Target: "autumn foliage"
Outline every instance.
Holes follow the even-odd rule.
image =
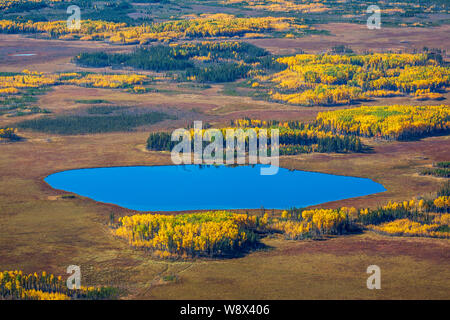
[[[20,139],[18,135],[17,134],[17,128],[0,128],[0,142],[3,138],[3,140],[7,140],[11,141]]]
[[[293,208],[283,211],[280,216],[273,213],[270,217],[264,209],[260,214],[248,215],[225,211],[216,211],[188,214],[171,215],[149,214],[138,214],[119,218],[118,224],[112,226],[112,231],[115,236],[127,240],[132,247],[148,250],[156,257],[166,259],[202,257],[233,257],[250,249],[259,247],[261,238],[268,235],[280,234],[287,240],[317,239],[357,232],[367,228],[384,234],[404,236],[419,236],[443,238],[450,238],[450,188],[447,183],[434,198],[429,199],[423,198],[400,202],[392,202],[375,209],[365,208],[343,207],[336,209],[299,209]]]
[[[66,40],[73,40],[77,39],[86,41],[103,40],[111,43],[124,44],[145,44],[155,41],[169,41],[181,39],[187,39],[219,37],[242,36],[249,34],[269,32],[286,32],[294,30],[301,33],[309,27],[300,23],[295,18],[285,17],[268,17],[240,18],[227,14],[203,14],[198,16],[191,16],[187,19],[158,22],[136,26],[130,26],[122,22],[117,23],[98,20],[82,20],[80,30],[69,30],[65,21],[44,21],[34,22],[30,21],[24,22],[9,20],[0,20],[0,32],[7,33],[37,33],[46,34],[51,37]]]
[[[260,82],[264,82],[269,86],[276,84],[268,93],[273,100],[302,105],[327,105],[348,104],[358,101],[362,101],[375,97],[381,97],[409,95],[430,99],[441,99],[440,91],[450,84],[450,68],[435,60],[433,56],[425,53],[417,54],[376,54],[357,55],[349,54],[342,55],[332,54],[302,54],[278,58],[277,62],[286,65],[286,69],[273,75],[257,78]]]
[[[175,216],[152,214],[141,214],[119,218],[119,227],[113,231],[115,235],[128,241],[133,247],[148,249],[155,255],[162,258],[179,257],[210,256],[208,257],[232,255],[255,245],[257,240],[254,231],[265,224],[265,220],[258,220],[253,216],[222,211],[180,215]]]
[[[328,130],[323,130],[319,127],[313,124],[307,124],[296,121],[279,122],[277,121],[265,121],[253,119],[238,119],[230,122],[231,126],[219,129],[223,137],[227,137],[227,130],[233,131],[238,142],[241,141],[245,143],[245,150],[248,151],[248,147],[249,137],[248,130],[252,129],[255,133],[257,139],[262,131],[266,135],[269,148],[272,142],[270,129],[279,129],[279,153],[282,155],[292,155],[296,154],[317,152],[321,153],[330,152],[338,152],[342,153],[351,152],[360,152],[364,149],[359,138],[353,135],[348,135],[336,134]],[[151,150],[162,151],[170,151],[179,142],[171,140],[171,134],[164,132],[155,132],[150,134],[147,143],[147,148]],[[196,135],[203,140],[204,147],[210,143],[205,135],[205,130],[196,132],[194,129],[190,129],[190,135],[192,147],[194,142],[194,136]],[[223,149],[226,150],[226,142]]]
[[[420,236],[446,238],[450,238],[450,190],[448,182],[441,189],[436,196],[430,199],[423,198],[400,202],[389,202],[388,204],[373,210],[367,209],[361,209],[357,220],[369,228],[381,233],[393,235],[416,236]]]
[[[447,133],[450,129],[450,107],[445,105],[437,106],[403,106],[396,105],[392,106],[365,106],[358,108],[349,109],[318,113],[317,119],[323,127],[329,128],[331,131],[347,134],[354,134],[369,137],[380,137],[388,139],[393,139],[404,140],[429,135]]]
[[[135,85],[142,84],[150,80],[148,76],[137,74],[110,74],[78,73],[74,72],[68,73],[46,73],[34,71],[24,70],[22,72],[14,75],[0,76],[0,94],[10,95],[19,93],[21,89],[30,88],[40,88],[65,84],[71,84],[86,87],[109,88],[121,88],[132,87]]]
[[[82,287],[79,289],[68,289],[66,283],[60,276],[56,276],[52,274],[47,274],[45,271],[40,274],[26,274],[19,270],[7,271],[0,272],[0,300],[4,299],[9,300],[58,300],[87,299],[91,300],[106,299],[112,299],[116,294],[115,289],[107,287],[96,288],[94,287]]]
[[[348,208],[344,207],[336,210],[332,209],[320,209],[304,210],[296,216],[292,216],[288,217],[288,212],[284,210],[281,219],[274,219],[268,228],[275,231],[279,231],[283,233],[286,239],[292,240],[296,240],[308,238],[314,238],[321,237],[325,235],[339,235],[344,234],[356,229],[354,222],[357,216],[357,210],[354,208]]]

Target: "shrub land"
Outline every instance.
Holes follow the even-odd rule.
[[[444,162],[439,162],[433,165],[433,167],[424,169],[420,172],[420,174],[425,175],[429,175],[438,177],[449,178],[450,176],[450,161],[446,161]]]
[[[23,116],[38,113],[42,113],[46,114],[51,112],[36,105],[38,101],[37,95],[41,95],[47,93],[53,86],[62,85],[75,85],[83,87],[89,87],[115,89],[122,88],[134,92],[147,91],[141,86],[153,80],[145,75],[133,74],[96,74],[83,72],[49,73],[24,70],[19,73],[0,73],[0,116],[5,114],[9,117]],[[92,99],[90,100],[74,100],[78,103],[89,104],[109,103],[100,99]]]
[[[120,131],[134,131],[138,126],[150,125],[173,117],[161,112],[150,112],[142,114],[128,114],[124,113],[117,115],[108,115],[104,116],[96,115],[89,116],[73,115],[68,115],[52,117],[44,117],[36,119],[22,121],[16,124],[18,128],[57,134],[71,135],[82,134],[87,134],[102,133]]]

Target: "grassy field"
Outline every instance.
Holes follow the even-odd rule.
[[[0,166],[1,174],[0,211],[2,215],[0,241],[4,249],[0,254],[1,268],[7,269],[21,268],[28,272],[43,270],[63,275],[66,266],[76,262],[83,269],[83,280],[91,284],[114,285],[124,290],[124,297],[157,299],[180,298],[253,298],[270,299],[342,298],[415,299],[446,298],[449,275],[449,240],[418,238],[395,238],[368,233],[331,239],[324,241],[286,241],[275,238],[262,240],[271,249],[261,252],[256,252],[242,258],[228,260],[181,262],[153,261],[143,252],[133,250],[125,243],[112,237],[107,226],[111,211],[117,216],[132,213],[128,210],[79,197],[61,198],[66,193],[53,190],[41,180],[55,171],[85,167],[170,164],[169,155],[141,151],[138,143],[146,138],[146,133],[121,133],[83,136],[83,140],[73,136],[64,137],[27,132],[25,142],[1,145]],[[383,184],[388,191],[381,194],[321,205],[327,207],[347,205],[373,207],[391,200],[399,200],[432,192],[443,180],[418,175],[418,168],[424,164],[448,158],[448,137],[437,137],[415,142],[400,142],[376,145],[374,154],[354,155],[303,155],[282,160],[282,165],[289,168],[367,177]],[[371,264],[378,264],[383,269],[383,290],[375,293],[365,288],[365,268]],[[176,276],[177,281],[164,281],[164,276]]]
[[[42,180],[53,172],[88,167],[158,165],[172,164],[169,153],[147,151],[144,146],[150,132],[184,127],[196,119],[218,126],[229,124],[230,120],[246,117],[265,120],[300,120],[306,122],[313,121],[319,112],[350,107],[301,107],[254,99],[246,95],[245,88],[237,87],[232,95],[226,95],[235,88],[221,84],[196,85],[160,80],[151,82],[152,92],[134,94],[121,90],[77,87],[73,85],[59,85],[37,97],[36,105],[49,111],[52,115],[32,114],[15,117],[0,116],[0,127],[13,126],[22,121],[41,121],[42,117],[104,117],[116,115],[117,107],[133,108],[137,113],[158,112],[170,115],[170,119],[137,123],[133,132],[118,126],[119,132],[105,132],[94,134],[88,130],[82,135],[46,133],[20,129],[19,134],[23,139],[18,142],[0,142],[0,270],[20,269],[31,273],[45,271],[64,276],[67,266],[73,264],[81,266],[83,285],[109,285],[119,288],[123,299],[448,299],[450,284],[450,241],[446,239],[391,237],[368,231],[358,234],[328,238],[322,241],[288,241],[277,236],[267,237],[262,240],[268,249],[253,252],[241,258],[218,260],[201,259],[182,261],[153,260],[146,252],[132,249],[127,243],[112,236],[108,226],[111,212],[117,218],[135,212],[114,205],[106,204],[53,189]],[[352,154],[306,154],[281,157],[280,165],[286,168],[368,178],[382,184],[388,191],[379,194],[322,204],[315,207],[334,208],[349,206],[374,208],[390,201],[403,201],[414,197],[432,195],[446,179],[420,173],[435,163],[450,160],[450,135],[405,142],[361,138],[365,144],[372,148],[372,152]],[[297,38],[253,39],[248,41],[275,54],[293,54],[301,50],[310,53],[320,53],[336,45],[348,45],[358,54],[370,49],[375,52],[399,51],[412,52],[426,46],[450,51],[449,24],[444,24],[431,28],[385,28],[371,32],[365,26],[347,23],[320,24],[320,29],[330,32]],[[129,69],[83,68],[72,63],[71,59],[80,52],[106,51],[111,53],[130,52],[131,46],[113,46],[103,42],[33,39],[22,35],[0,34],[0,69],[5,72],[21,72],[24,68],[45,72],[103,72],[128,73]],[[198,2],[178,10],[166,8],[150,19],[167,19],[176,12],[221,12],[259,15],[264,12],[229,6],[223,8]],[[447,90],[442,101],[417,101],[409,97],[381,98],[364,103],[368,105],[389,105],[393,104],[426,105],[448,104],[450,94]],[[366,285],[366,267],[374,264],[380,266],[382,273],[382,290],[367,290]],[[90,114],[88,110],[102,112],[110,105],[112,114]],[[151,77],[165,77],[162,73],[141,71]],[[21,57],[13,55],[26,52],[37,55]],[[149,17],[144,11],[133,15]],[[152,8],[160,8],[161,4],[151,4]]]

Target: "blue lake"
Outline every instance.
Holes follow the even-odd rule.
[[[369,179],[300,171],[291,171],[281,167],[276,175],[260,175],[260,165],[231,167],[223,166],[173,165],[175,166],[148,166],[81,169],[61,172],[50,175],[44,180],[53,188],[70,192],[102,202],[114,204],[130,209],[142,211],[174,211],[204,209],[254,209],[263,207],[270,209],[286,209],[292,207],[299,208],[331,201],[363,196],[386,191],[383,186]]]

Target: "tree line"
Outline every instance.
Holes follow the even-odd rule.
[[[255,67],[251,64],[257,63],[259,69],[279,71],[286,67],[278,61],[265,50],[249,43],[226,41],[228,42],[206,42],[191,44],[181,44],[173,46],[162,45],[137,47],[130,53],[83,52],[72,59],[79,65],[87,67],[131,67],[137,69],[157,71],[185,71],[180,74],[180,79],[203,82],[229,82],[246,77],[249,71]]]
[[[287,134],[280,130],[279,141],[280,142],[279,151],[281,155],[292,155],[304,153],[318,152],[321,153],[329,153],[333,152],[340,153],[354,152],[357,153],[363,151],[363,146],[359,138],[355,136],[340,136],[336,135],[330,136],[309,136],[305,133],[291,134]],[[160,151],[171,151],[180,141],[171,141],[171,134],[167,132],[152,132],[147,139],[147,147],[149,150]],[[245,149],[247,153],[249,150],[248,138],[246,138]],[[269,136],[267,140],[268,148],[271,146],[271,140]],[[203,141],[203,149],[211,142]],[[194,141],[195,140],[191,139],[191,147],[193,150]]]

